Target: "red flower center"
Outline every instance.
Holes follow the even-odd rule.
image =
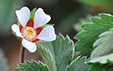
[[[31,42],[36,42],[40,40],[36,38],[40,33],[42,30],[41,26],[40,28],[38,28],[34,29],[33,27],[34,23],[32,19],[30,19],[27,23],[25,27],[22,27],[22,25],[20,25],[20,31],[22,35],[24,38],[25,39]]]

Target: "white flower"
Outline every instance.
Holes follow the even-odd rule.
[[[50,21],[51,17],[49,15],[45,14],[42,8],[40,8],[36,11],[33,12],[35,13],[31,16],[30,10],[26,7],[24,7],[21,9],[16,11],[16,13],[18,20],[20,24],[19,27],[17,24],[13,24],[11,27],[13,31],[14,32],[15,32],[17,36],[23,38],[22,43],[22,45],[32,53],[36,51],[37,49],[36,42],[41,40],[46,41],[52,41],[56,39],[55,31],[52,25],[47,26],[43,26],[45,25]]]

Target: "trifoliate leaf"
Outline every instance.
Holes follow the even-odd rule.
[[[102,64],[96,63],[92,65],[88,71],[113,71],[113,65],[109,64]]]
[[[93,47],[93,43],[97,40],[99,35],[104,32],[107,31],[113,27],[113,22],[112,24],[113,20],[113,16],[112,16],[108,14],[100,14],[100,17],[95,17],[91,18],[92,23],[91,21],[91,23],[87,23],[82,26],[83,30],[84,31],[82,31],[75,36],[75,39],[76,37],[79,41],[76,43],[75,47],[75,51],[80,51],[80,55],[90,55],[92,50],[95,49]]]
[[[102,56],[97,58],[92,59],[85,63],[99,63],[104,64],[109,63],[113,64],[113,54],[109,54],[109,55]]]
[[[60,35],[58,36],[57,36],[56,40],[51,42],[46,42],[41,44],[41,47],[45,47],[48,51],[49,50],[52,56],[53,60],[55,60],[54,63],[55,61],[56,68],[57,70],[55,71],[65,71],[67,66],[70,64],[72,60],[74,55],[74,50],[73,52],[74,48],[73,46],[75,45],[73,43],[68,36],[65,38],[61,35]],[[48,64],[49,62],[49,60],[48,62],[46,58],[45,58],[47,62]],[[55,65],[53,64],[55,63],[51,64],[51,65]]]
[[[113,29],[111,29],[108,31],[103,33],[98,37],[100,37],[94,44],[94,45],[96,48],[92,53],[91,56],[91,58],[94,58],[105,54],[111,50],[112,48],[113,50]],[[98,47],[96,47],[96,46],[97,46]]]
[[[30,62],[31,61],[27,61],[26,64],[20,64],[19,67],[21,67],[14,70],[17,71],[49,71],[49,70],[46,64],[44,65],[43,63],[34,61]]]
[[[86,60],[85,57],[79,58],[79,57],[73,61],[70,65],[70,67],[69,65],[66,71],[88,71],[88,70],[90,66],[89,66],[86,64],[85,63]]]

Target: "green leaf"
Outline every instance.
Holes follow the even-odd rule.
[[[107,64],[103,64],[95,63],[97,64],[93,64],[90,68],[89,71],[113,71],[113,65]]]
[[[53,58],[53,57],[49,50],[45,49],[47,48],[39,47],[38,49],[46,61],[51,71],[56,71],[55,59],[54,61]]]
[[[44,65],[43,63],[34,61],[30,62],[31,61],[27,61],[26,64],[20,64],[19,67],[21,67],[14,70],[17,71],[49,71],[49,70],[46,64]]]
[[[107,53],[110,51],[112,50],[110,49],[113,49],[112,45],[113,47],[112,43],[113,45],[113,39],[112,41],[113,37],[113,29],[110,29],[110,30],[103,33],[99,36],[100,38],[94,43],[94,47],[95,47],[97,48],[92,52],[91,57],[92,58],[98,57]],[[96,47],[96,46],[97,46],[98,47]]]
[[[104,32],[107,31],[113,27],[113,23],[110,22],[113,22],[112,18],[113,20],[113,16],[112,16],[108,14],[100,14],[100,17],[95,17],[91,18],[92,23],[91,21],[91,23],[87,23],[82,26],[83,30],[84,31],[82,31],[75,36],[75,38],[79,40],[76,44],[75,47],[75,51],[80,51],[80,55],[88,55],[88,57],[91,53],[91,52],[94,48],[93,47],[93,43],[97,40],[99,35]]]
[[[97,58],[92,59],[85,63],[98,63],[96,62],[103,64],[109,63],[113,64],[113,54],[109,54],[109,55],[102,56]]]
[[[90,60],[86,62],[88,64],[92,66],[90,68],[89,71],[113,71],[113,54],[108,54],[110,55],[107,55],[95,58]]]
[[[69,65],[70,64],[72,60],[74,55],[74,50],[73,52],[74,48],[73,46],[75,45],[73,43],[68,36],[65,38],[61,35],[57,36],[56,40],[51,42],[46,42],[41,44],[41,47],[45,47],[48,51],[48,52],[52,53],[50,54],[54,61],[55,60],[54,62],[53,60],[54,63],[50,64],[53,65],[54,65],[54,64],[55,62],[56,67],[57,70],[56,71],[61,71],[65,71],[68,64]],[[50,62],[47,60],[48,59],[43,56],[46,60],[47,64],[48,63]],[[54,71],[56,70],[54,68]],[[48,66],[50,67],[52,66]]]
[[[90,20],[91,16],[92,15],[86,15],[86,18],[81,18],[80,17],[79,22],[74,25],[74,29],[79,32],[82,31],[84,30],[81,28],[82,25],[88,23],[86,22],[91,22],[91,18]]]
[[[89,66],[86,64],[85,63],[86,60],[85,57],[80,58],[79,56],[78,58],[73,61],[70,65],[70,67],[69,65],[66,71],[88,71],[88,70],[90,66]]]

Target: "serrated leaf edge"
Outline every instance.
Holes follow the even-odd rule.
[[[92,60],[98,59],[110,56],[111,55],[113,55],[113,53],[108,55],[98,57],[90,60],[84,63],[90,64],[91,63],[96,63],[105,64],[109,61],[113,62],[112,60],[108,59],[105,60],[105,62],[100,62],[102,61],[98,60],[92,62]]]
[[[19,67],[20,68],[15,68],[17,69],[21,69],[20,66],[20,64],[28,65],[25,63],[28,62],[33,63],[33,62],[43,65],[43,66],[48,68],[49,71],[48,65],[43,63],[42,62],[38,60],[38,62],[34,60],[31,61],[27,60],[28,61],[24,61],[24,63],[17,64]],[[14,70],[15,71],[15,69]]]

